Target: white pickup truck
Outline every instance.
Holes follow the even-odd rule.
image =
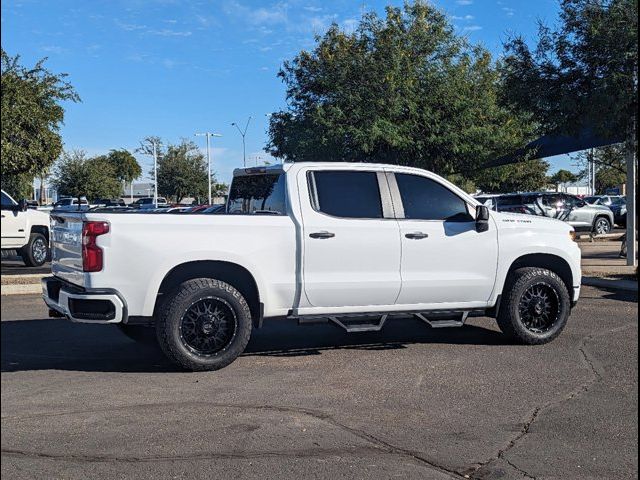
[[[581,288],[580,254],[571,226],[554,219],[489,211],[461,189],[425,170],[389,165],[336,163],[287,163],[283,165],[235,170],[225,214],[157,215],[138,213],[61,212],[52,214],[52,277],[43,279],[43,295],[52,316],[65,316],[75,322],[116,323],[132,338],[142,338],[153,324],[157,339],[168,358],[190,370],[214,370],[230,364],[246,347],[253,328],[261,326],[264,318],[289,317],[305,324],[328,320],[350,332],[379,331],[389,316],[413,316],[433,327],[462,326],[469,315],[495,316],[502,331],[521,344],[541,344],[553,340],[563,329]]]
[[[16,201],[4,191],[1,191],[1,250],[15,250],[22,258],[26,266],[33,267],[43,266],[49,255],[49,217],[47,213],[27,208],[27,200]]]

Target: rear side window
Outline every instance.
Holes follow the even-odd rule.
[[[284,174],[269,174],[265,175],[252,175],[236,176],[233,180],[229,195],[227,212],[231,214],[275,214],[282,215],[286,214],[286,187]]]
[[[473,220],[468,212],[466,202],[447,188],[439,183],[426,177],[408,174],[396,174],[395,175],[403,205],[405,218],[410,219],[435,220]]]
[[[376,172],[340,171],[317,171],[310,173],[309,178],[314,208],[318,211],[332,216],[346,218],[383,218],[383,214],[380,193]]]

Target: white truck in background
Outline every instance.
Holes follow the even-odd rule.
[[[43,212],[27,208],[27,202],[23,200],[17,202],[2,189],[1,194],[1,250],[15,250],[22,258],[26,266],[35,267],[43,265],[49,256],[49,215]]]
[[[554,219],[489,211],[466,193],[435,174],[419,169],[388,165],[341,163],[287,163],[275,166],[235,170],[225,214],[153,215],[138,213],[61,212],[52,214],[52,277],[43,279],[43,296],[53,316],[67,316],[71,321],[118,324],[132,338],[143,338],[153,325],[158,343],[170,359],[190,370],[214,370],[230,364],[246,347],[253,328],[260,327],[264,318],[290,317],[304,324],[327,320],[350,332],[379,331],[390,316],[413,316],[433,327],[462,326],[469,315],[495,316],[502,331],[519,343],[540,344],[552,341],[563,329],[581,290],[580,252],[571,226]]]

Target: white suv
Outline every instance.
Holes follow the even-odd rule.
[[[20,255],[27,266],[42,266],[49,257],[49,215],[39,211],[27,208],[27,204],[24,200],[17,202],[5,192],[1,190],[1,250],[16,250]]]

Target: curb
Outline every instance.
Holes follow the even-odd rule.
[[[617,280],[594,277],[583,277],[581,282],[583,286],[584,285],[607,289],[620,290],[634,292],[638,293],[638,283],[631,280]]]
[[[41,274],[37,273],[35,274],[6,275],[2,275],[1,284],[4,285],[15,285],[22,284],[20,285],[33,284],[39,284],[41,279],[46,276],[50,276],[52,274]]]
[[[6,285],[4,284],[0,286],[0,295],[4,296],[7,295],[15,295],[34,294],[38,294],[42,293],[42,288],[39,282],[36,284],[20,284]]]

